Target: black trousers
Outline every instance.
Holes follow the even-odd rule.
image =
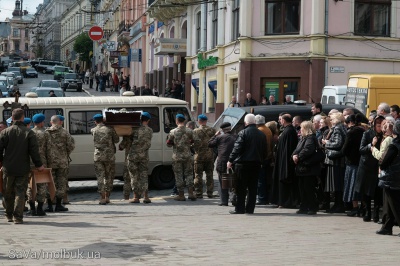
[[[257,163],[248,163],[244,164],[236,164],[235,167],[236,176],[235,183],[235,187],[237,198],[237,203],[235,208],[236,212],[243,213],[254,213],[255,206],[257,194],[257,190],[259,173],[261,165]],[[246,199],[246,194],[247,196],[247,202]]]
[[[318,203],[316,185],[317,187],[317,177],[315,176],[299,176],[298,179],[300,194],[300,210],[307,211],[318,211]]]
[[[384,211],[386,211],[386,213],[384,213],[385,221],[383,221],[382,227],[383,229],[392,230],[392,229],[396,220],[399,225],[400,225],[400,190],[394,190],[389,188],[385,188],[384,190],[385,196],[385,200],[384,202],[386,206],[384,207]]]

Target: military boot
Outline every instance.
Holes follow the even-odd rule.
[[[101,197],[99,201],[99,204],[102,205],[106,205],[106,194],[107,193],[103,192],[101,194],[100,192]]]
[[[186,199],[184,195],[184,191],[179,191],[179,194],[173,198],[175,199],[173,200],[181,201],[185,201]]]
[[[47,199],[48,207],[43,211],[48,212],[53,212],[54,210],[53,209],[52,200],[51,199]]]
[[[134,198],[130,200],[129,199],[129,203],[140,203],[139,197],[138,193],[134,192],[133,195],[134,193]]]
[[[63,198],[63,204],[65,205],[70,204],[68,197],[68,195],[66,192]]]
[[[143,203],[147,203],[145,204],[150,203],[151,203],[151,201],[148,196],[148,191],[147,189],[144,193],[144,196]]]
[[[193,187],[189,187],[191,188],[188,188],[188,195],[189,193],[188,198],[189,199],[193,201],[194,201],[198,198],[194,195],[194,191]]]
[[[110,192],[105,192],[105,199],[107,204],[110,203]]]
[[[68,211],[68,208],[66,208],[61,204],[62,198],[58,198],[57,197],[56,202],[55,212],[59,212]]]
[[[37,216],[46,216],[46,214],[44,210],[43,209],[43,204],[45,203],[41,202],[38,202],[37,211],[36,209]]]
[[[35,216],[37,215],[35,206],[35,202],[33,201],[29,201],[30,209],[27,213],[27,215]]]

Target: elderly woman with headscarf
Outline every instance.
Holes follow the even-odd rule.
[[[373,197],[374,199],[374,204],[382,204],[382,196],[380,195],[374,198],[376,189],[378,182],[378,173],[379,169],[378,160],[374,158],[371,151],[371,147],[375,147],[379,150],[382,141],[383,135],[381,126],[382,122],[385,118],[382,116],[377,116],[373,121],[372,125],[370,129],[364,132],[360,147],[360,151],[361,155],[354,191],[353,200],[362,200],[365,205],[366,211],[363,220],[367,222],[371,221],[371,201]],[[377,137],[376,141],[374,141],[374,137]]]
[[[392,229],[396,220],[398,225],[400,225],[400,137],[400,121],[396,121],[393,128],[393,142],[389,146],[385,155],[380,165],[381,171],[385,171],[388,175],[381,174],[379,182],[379,187],[382,187],[384,190],[385,202],[385,206],[384,208],[385,212],[384,216],[387,218],[383,222],[380,230],[375,233],[385,235],[392,235]]]

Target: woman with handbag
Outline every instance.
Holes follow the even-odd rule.
[[[314,158],[319,148],[317,139],[315,134],[315,130],[311,121],[305,121],[301,123],[300,128],[301,138],[297,146],[292,155],[292,159],[296,165],[296,175],[298,179],[300,194],[300,209],[295,213],[302,214],[315,215],[318,210],[318,204],[316,187],[317,183],[317,177],[320,173],[321,167],[320,162]]]
[[[345,142],[346,135],[347,133],[343,123],[344,123],[344,118],[343,114],[339,112],[335,112],[330,115],[332,127],[326,138],[322,140],[322,144],[325,145],[326,152],[327,154],[327,158],[325,162],[327,166],[327,170],[325,191],[330,192],[334,192],[335,196],[335,202],[333,206],[326,213],[344,213],[343,192],[343,186],[345,169],[344,158],[341,150]]]
[[[379,182],[379,187],[384,188],[385,204],[384,208],[385,212],[384,216],[387,218],[383,222],[380,230],[375,233],[385,235],[392,235],[392,229],[396,220],[398,225],[400,225],[400,136],[400,121],[396,121],[393,128],[393,142],[389,146],[385,155],[380,165],[381,171]]]
[[[342,151],[345,157],[346,163],[345,175],[344,180],[344,189],[343,200],[346,204],[352,202],[353,210],[347,215],[352,217],[358,215],[356,216],[360,216],[360,211],[358,205],[358,201],[353,201],[354,186],[356,178],[361,154],[360,155],[359,149],[363,135],[364,131],[364,127],[361,127],[362,116],[359,114],[356,115],[352,114],[347,117],[345,121],[348,127],[346,139]]]
[[[366,212],[363,218],[363,221],[367,222],[371,221],[371,201],[374,197],[374,204],[382,204],[382,195],[376,194],[375,192],[377,187],[378,181],[378,173],[379,169],[378,160],[372,156],[371,147],[375,147],[380,150],[380,146],[383,136],[381,126],[382,122],[385,118],[382,116],[377,116],[373,121],[371,128],[363,133],[363,137],[360,146],[360,153],[361,155],[356,180],[353,197],[353,200],[362,200],[366,207]],[[377,141],[373,145],[373,141],[374,137],[377,137]]]

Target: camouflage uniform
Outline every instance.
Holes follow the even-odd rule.
[[[50,136],[48,132],[43,128],[39,128],[36,126],[31,130],[35,133],[37,140],[39,148],[39,152],[41,160],[45,168],[48,164],[48,154],[50,154]],[[45,183],[40,183],[42,184],[37,184],[37,188],[36,201],[39,202],[44,202],[46,198],[47,190],[47,184]],[[29,186],[27,192],[28,200],[31,201],[32,199],[32,190]],[[31,165],[32,171],[35,167],[32,162]]]
[[[70,134],[63,128],[59,125],[53,125],[45,131],[50,134],[50,153],[48,157],[48,167],[52,168],[52,173],[54,180],[56,188],[56,197],[62,199],[67,190],[69,160],[69,156],[75,147],[74,141]]]
[[[198,128],[194,129],[193,133],[194,137],[194,147],[195,151],[194,160],[194,165],[195,179],[194,183],[197,195],[200,196],[203,194],[203,181],[202,177],[203,175],[203,171],[206,172],[206,178],[207,194],[212,196],[214,186],[213,175],[214,164],[213,151],[208,145],[209,140],[215,135],[216,131],[215,129],[205,125],[202,125]]]
[[[132,143],[132,141],[130,137],[126,136],[124,136],[123,139],[119,145],[119,149],[121,150],[125,150],[125,160],[123,172],[123,177],[124,181],[123,190],[124,197],[129,197],[130,194],[132,190],[131,183],[131,181],[128,169],[128,157]]]
[[[118,143],[119,137],[113,128],[100,123],[95,126],[97,127],[90,129],[93,136],[95,149],[94,152],[94,166],[98,184],[98,193],[110,192],[112,190],[114,177],[115,177],[115,151],[116,153],[115,143]]]
[[[128,159],[128,169],[131,180],[131,185],[134,193],[138,193],[136,194],[139,195],[148,190],[148,169],[149,155],[148,151],[151,146],[151,142],[153,131],[150,127],[142,125],[138,128],[132,130],[132,133],[130,137],[132,140],[132,145],[129,152]]]
[[[170,132],[167,139],[167,144],[169,147],[173,147],[172,163],[172,167],[175,175],[176,185],[179,191],[183,191],[185,184],[183,178],[185,177],[186,184],[188,188],[192,188],[194,184],[193,181],[193,161],[191,151],[190,149],[193,142],[193,131],[190,129],[183,126],[179,126],[171,131]]]

